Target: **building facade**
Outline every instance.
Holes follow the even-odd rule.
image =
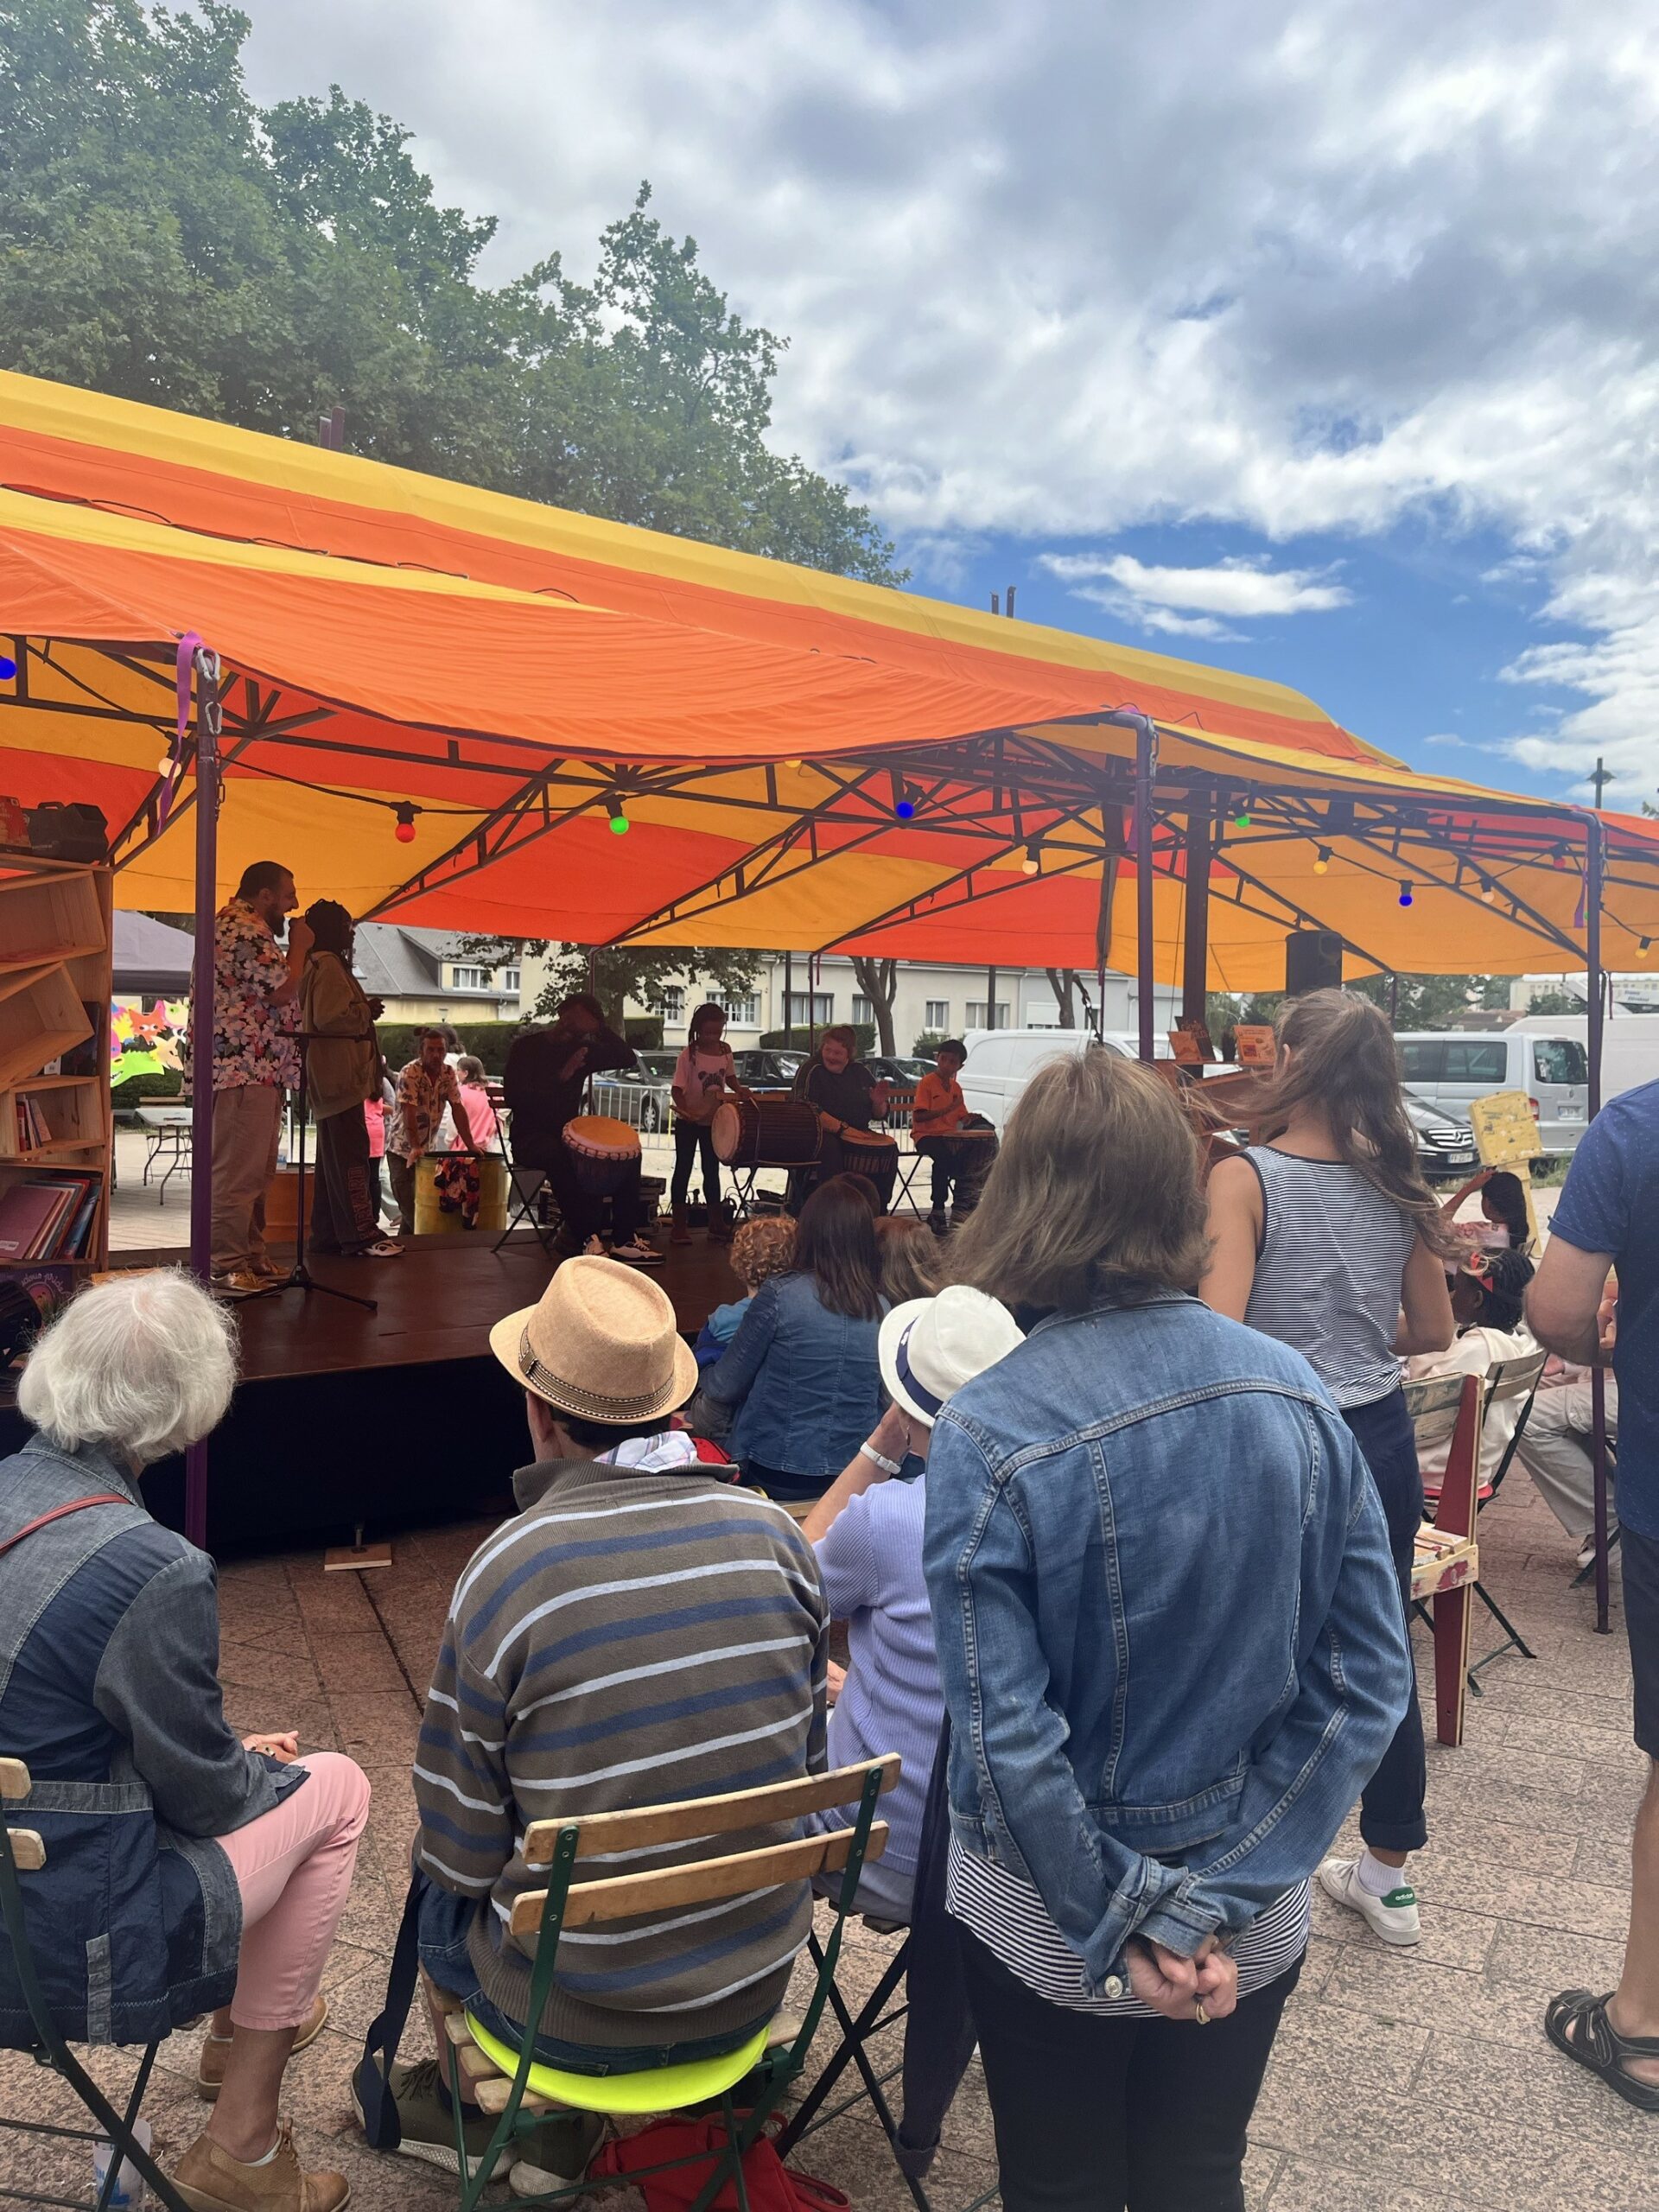
[[[354,936],[353,969],[366,993],[385,1001],[385,1019],[390,1022],[460,1024],[497,1020],[515,1021],[534,1001],[534,991],[524,996],[523,963],[487,967],[463,952],[464,939],[453,933],[369,922],[359,925]]]

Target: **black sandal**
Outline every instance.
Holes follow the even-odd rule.
[[[1545,2033],[1557,2049],[1599,2076],[1617,2094],[1638,2110],[1659,2114],[1659,2084],[1637,2079],[1624,2070],[1625,2063],[1633,2059],[1659,2059],[1659,2037],[1624,2037],[1611,2025],[1607,2009],[1612,1993],[1599,1998],[1586,1989],[1570,1989],[1551,1999],[1545,2014]]]

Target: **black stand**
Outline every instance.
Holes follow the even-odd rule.
[[[310,1273],[305,1260],[306,1222],[306,1126],[308,1099],[308,1039],[303,1034],[299,1038],[301,1071],[296,1117],[298,1183],[295,1262],[287,1275],[238,1300],[238,1304],[247,1304],[296,1288],[306,1292],[317,1291],[372,1313],[378,1311],[377,1300],[318,1281]]]

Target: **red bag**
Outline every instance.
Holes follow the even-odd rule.
[[[723,2124],[717,2119],[664,2119],[656,2120],[637,2134],[608,2144],[589,2166],[588,2179],[629,2178],[639,2171],[683,2158],[692,2162],[634,2183],[645,2198],[648,2212],[687,2212],[715,2171],[715,2160],[728,2141]],[[751,2212],[850,2212],[850,2200],[828,2183],[785,2167],[770,2137],[762,2135],[744,2155],[743,2172]],[[739,2212],[736,2189],[728,2180],[714,2199],[709,2212]]]

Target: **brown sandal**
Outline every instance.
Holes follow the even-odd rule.
[[[1607,2008],[1613,1993],[1599,1998],[1586,1989],[1571,1989],[1553,1998],[1545,2012],[1545,2031],[1552,2044],[1568,2056],[1599,2076],[1613,2091],[1638,2110],[1659,2114],[1659,2083],[1642,2081],[1624,2070],[1631,2059],[1659,2059],[1659,2037],[1625,2037],[1612,2027]]]

